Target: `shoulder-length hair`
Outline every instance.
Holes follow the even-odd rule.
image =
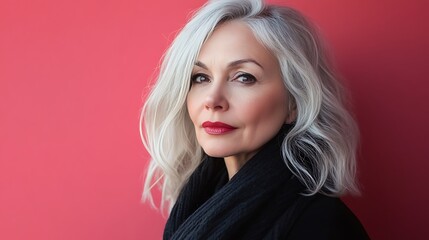
[[[296,105],[297,117],[294,125],[284,139],[282,146],[282,152],[285,163],[292,172],[305,185],[307,190],[304,194],[312,195],[318,193],[339,196],[347,192],[357,192],[355,181],[356,163],[356,152],[358,133],[355,122],[345,107],[343,96],[344,91],[337,79],[315,30],[302,14],[288,7],[266,5],[260,0],[218,0],[209,2],[199,10],[178,34],[164,56],[157,81],[153,87],[146,101],[141,114],[140,130],[143,142],[151,157],[144,186],[143,199],[152,201],[151,189],[158,184],[162,189],[161,207],[168,203],[172,206],[186,181],[202,160],[203,152],[197,141],[193,126],[186,107],[186,99],[191,83],[191,73],[202,45],[218,25],[227,21],[237,20],[246,23],[259,41],[277,57],[284,83]]]

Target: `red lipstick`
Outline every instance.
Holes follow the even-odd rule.
[[[207,133],[211,135],[219,135],[227,133],[232,131],[236,129],[236,128],[227,124],[220,122],[213,122],[207,121],[203,123],[202,126]]]

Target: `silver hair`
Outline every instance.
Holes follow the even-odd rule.
[[[152,201],[151,189],[158,184],[162,190],[161,209],[167,204],[171,207],[188,178],[202,160],[203,152],[197,141],[194,129],[186,107],[186,99],[190,86],[191,73],[202,45],[218,25],[227,21],[238,20],[247,24],[261,44],[268,48],[278,59],[283,79],[297,110],[297,118],[283,142],[282,151],[285,163],[292,172],[307,188],[306,194],[310,195],[318,193],[337,196],[347,193],[358,193],[355,181],[356,163],[356,151],[358,140],[358,131],[354,120],[346,109],[343,95],[344,91],[336,76],[313,26],[297,11],[288,7],[267,5],[260,0],[215,0],[207,3],[200,9],[178,34],[164,55],[158,78],[149,95],[142,110],[140,122],[140,131],[144,145],[151,156],[144,186],[143,199]]]

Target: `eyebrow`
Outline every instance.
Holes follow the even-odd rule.
[[[229,68],[234,67],[241,64],[246,63],[251,63],[255,64],[261,68],[264,69],[262,65],[255,60],[253,59],[248,58],[244,59],[240,59],[235,61],[230,62],[228,65]],[[200,61],[197,61],[195,64],[195,65],[205,69],[208,70],[208,68],[205,64]]]

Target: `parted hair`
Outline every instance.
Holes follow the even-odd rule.
[[[356,152],[358,137],[356,123],[347,109],[344,94],[344,90],[337,77],[314,27],[301,13],[289,7],[269,5],[260,0],[212,0],[201,7],[177,35],[164,55],[156,83],[152,86],[141,113],[140,124],[140,131],[143,142],[151,157],[144,184],[143,199],[153,203],[151,191],[155,185],[162,189],[161,208],[170,209],[187,180],[202,160],[204,153],[196,138],[195,131],[186,107],[186,98],[191,85],[191,73],[202,46],[217,26],[228,21],[242,21],[251,29],[257,40],[275,55],[279,63],[284,84],[296,106],[297,116],[293,126],[283,140],[282,151],[284,162],[291,171],[306,187],[304,194],[312,195],[318,193],[336,196],[358,192],[355,180],[356,166]]]

